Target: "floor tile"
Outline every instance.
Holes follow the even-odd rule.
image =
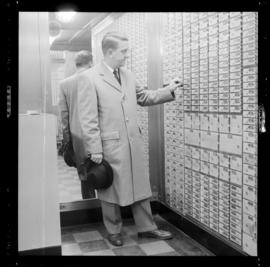
[[[124,246],[133,245],[137,245],[137,242],[129,236],[123,236],[123,240],[124,244],[123,243]]]
[[[67,192],[60,192],[60,197],[68,197],[69,195],[69,193]]]
[[[87,231],[89,232],[75,233],[73,235],[75,239],[78,243],[83,242],[85,242],[97,240],[102,240],[103,238],[98,231]]]
[[[74,195],[76,194],[72,194],[72,196],[70,196],[70,201],[69,202],[76,201],[82,196],[80,194]],[[67,202],[69,201],[65,201]]]
[[[172,239],[164,241],[169,245],[182,256],[186,256],[187,254],[187,253],[184,249],[183,251],[183,247],[182,243],[185,242],[185,241],[174,238]]]
[[[69,191],[69,193],[79,195],[77,194],[81,194],[81,189],[79,188],[70,188]]]
[[[110,249],[106,242],[103,240],[94,240],[96,241],[92,241],[79,243],[79,246],[83,254],[84,253],[91,252],[95,251],[104,250]]]
[[[184,244],[183,249],[185,251],[186,255],[191,256],[205,256],[209,254],[207,253],[199,248],[199,247],[196,246],[191,244],[183,243]]]
[[[64,234],[61,236],[61,240],[63,245],[68,244],[76,243],[76,241],[73,235],[71,234]]]
[[[159,227],[165,230],[171,231],[173,233],[174,237],[174,238],[170,240],[165,241],[175,249],[181,253],[179,254],[190,255],[192,256],[197,255],[206,255],[213,256],[215,255],[201,245],[186,234],[171,224],[161,217],[161,216],[157,215],[156,217],[155,215],[155,220],[158,226]]]
[[[123,226],[122,230],[125,236],[126,235],[136,235],[137,233],[137,229],[135,225],[131,225],[129,226]]]
[[[129,236],[139,244],[151,243],[156,241],[160,241],[154,238],[146,237],[142,237],[138,238],[137,232],[136,234],[131,235]]]
[[[73,201],[72,197],[68,196],[69,197],[61,197],[61,203],[67,203]]]
[[[63,256],[68,255],[82,255],[81,249],[80,248],[78,244],[69,244],[67,245],[62,245],[62,254]]]
[[[104,239],[107,238],[108,234],[108,233],[104,226],[100,226],[99,228],[96,228],[101,235]]]
[[[186,237],[185,239],[181,240],[177,243],[176,241],[175,243],[175,247],[177,247],[177,250],[183,251],[185,254],[186,255],[193,256],[197,256],[208,255],[208,253],[197,246],[192,240],[188,240]],[[168,243],[170,244],[170,242],[168,239]]]
[[[95,251],[82,254],[85,256],[115,256],[115,253],[111,250],[103,250],[99,251]]]
[[[80,232],[97,231],[103,238],[107,238],[107,231],[104,226],[103,223],[90,223],[92,224],[88,224],[82,225],[80,227]]]
[[[62,235],[65,234],[70,234],[77,233],[81,232],[79,227],[74,227],[74,226],[72,227],[64,227],[61,229],[61,233]]]
[[[157,241],[149,243],[141,244],[139,245],[142,250],[148,255],[153,255],[170,252],[174,252],[174,249],[170,246],[164,241],[163,240],[161,241]]]
[[[114,248],[112,249],[115,254],[119,256],[131,256],[129,255],[136,256],[144,256],[146,255],[142,249],[138,246],[137,245],[135,246],[129,246],[118,248]]]
[[[62,156],[58,156],[58,184],[62,186],[59,186],[59,199],[60,203],[81,200],[82,198],[80,181],[76,169],[72,167],[70,167],[66,165]]]
[[[184,256],[182,255],[181,255],[177,252],[176,251],[172,251],[172,252],[163,253],[155,255],[156,256]]]

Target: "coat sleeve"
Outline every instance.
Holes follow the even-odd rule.
[[[66,96],[64,92],[64,86],[63,82],[60,83],[59,98],[59,104],[58,104],[61,121],[63,134],[63,140],[64,144],[68,143],[70,140],[70,136],[69,117],[69,112],[67,103]]]
[[[166,88],[160,88],[156,90],[147,90],[146,88],[139,86],[136,82],[136,91],[137,103],[141,106],[149,106],[153,105],[160,104],[171,101],[175,100],[175,96],[173,92],[173,95],[170,90]]]
[[[87,154],[86,156],[93,153],[101,153],[103,152],[102,148],[102,144],[100,134],[99,122],[98,115],[98,102],[96,90],[94,84],[92,83],[87,75],[81,75],[78,80],[78,95],[77,99],[79,123],[81,127],[84,147]]]

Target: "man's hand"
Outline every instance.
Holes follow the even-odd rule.
[[[171,92],[173,92],[179,87],[183,87],[184,84],[183,83],[179,78],[174,78],[174,79],[170,81],[169,85],[166,87],[169,88]]]
[[[90,159],[94,162],[98,164],[100,164],[102,161],[103,156],[102,153],[94,153],[93,155],[92,153]]]

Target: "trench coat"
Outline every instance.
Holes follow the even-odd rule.
[[[175,99],[174,95],[166,88],[162,88],[155,90],[147,90],[137,85],[134,74],[121,66],[120,70],[121,86],[118,82],[111,71],[101,62],[92,68],[80,73],[77,80],[78,84],[77,97],[74,96],[73,102],[76,107],[78,118],[77,122],[73,120],[76,125],[71,126],[71,133],[75,147],[74,148],[78,165],[86,157],[93,153],[103,153],[103,157],[112,166],[114,178],[112,186],[104,190],[98,190],[98,198],[104,201],[117,204],[121,206],[126,206],[140,200],[146,199],[152,196],[151,188],[149,179],[147,175],[146,160],[144,156],[143,141],[137,121],[137,104],[143,106],[147,106],[164,103]],[[77,141],[81,138],[81,142]]]
[[[73,147],[74,153],[74,159],[78,174],[81,181],[86,181],[86,170],[82,168],[85,166],[81,163],[84,161],[86,152],[85,152],[83,140],[81,127],[79,123],[79,113],[78,84],[78,80],[80,76],[80,72],[76,72],[76,73],[60,82],[59,99],[58,105],[60,114],[63,134],[63,143],[66,144],[71,141]]]

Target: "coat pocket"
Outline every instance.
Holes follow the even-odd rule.
[[[111,164],[117,160],[118,159],[118,155],[120,140],[120,136],[119,131],[113,131],[111,132],[105,132],[101,134],[102,144],[104,156],[107,161]]]
[[[105,132],[101,134],[101,138],[103,141],[108,140],[115,140],[120,139],[119,131],[113,131],[111,132]]]

